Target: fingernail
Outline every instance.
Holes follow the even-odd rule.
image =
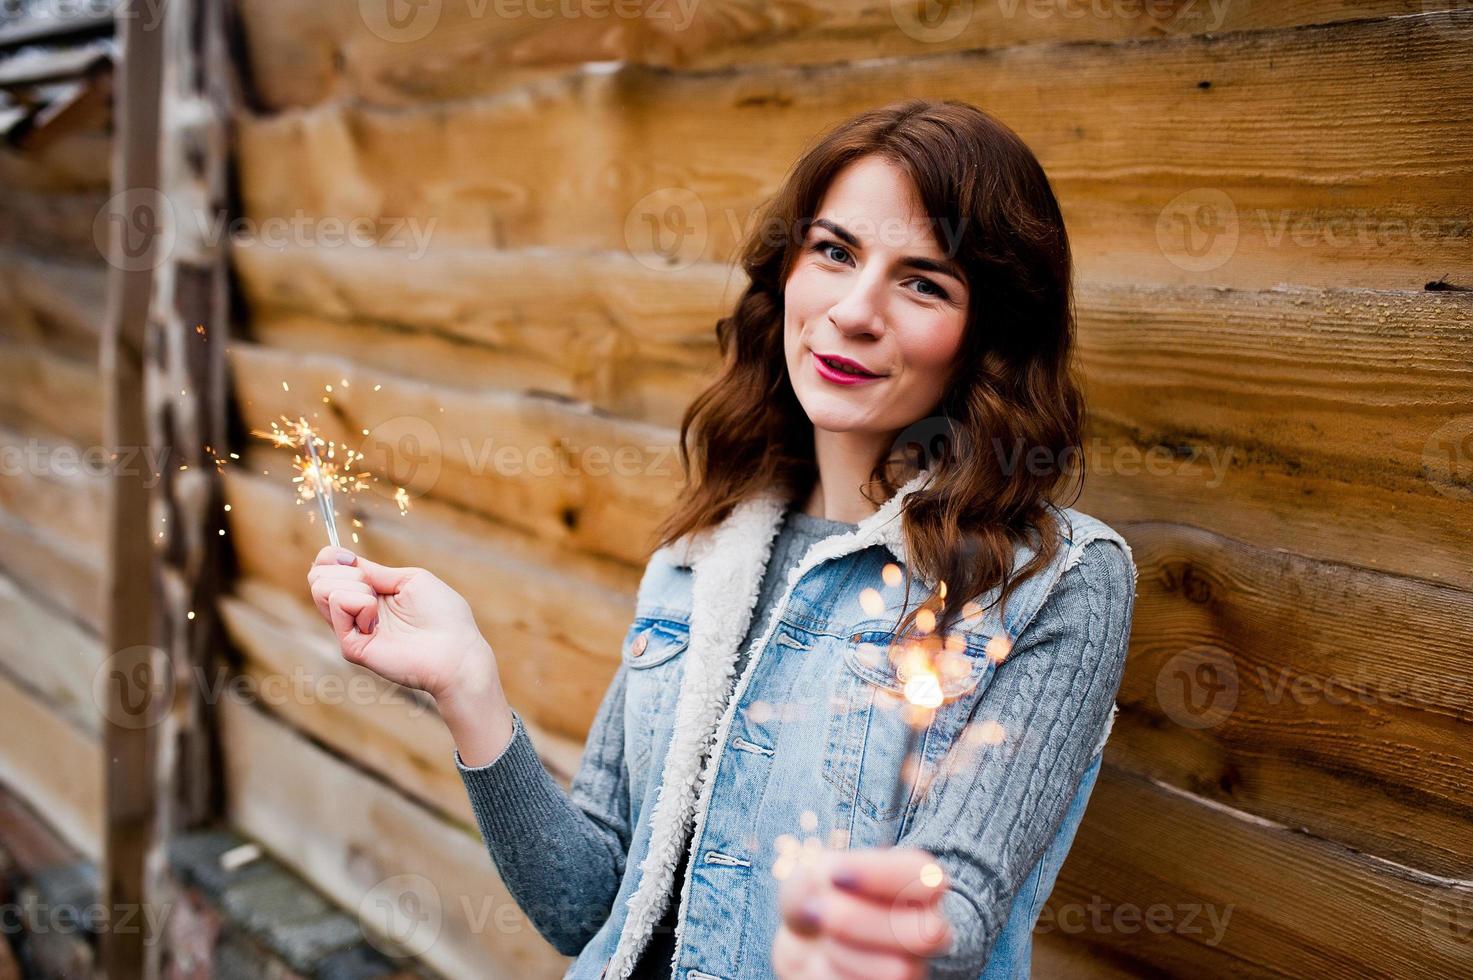
[[[850,869],[838,869],[832,873],[831,880],[835,887],[851,892],[859,892],[860,882],[858,874]]]
[[[336,553],[336,560],[339,564],[350,565],[356,563],[356,555],[352,552],[346,549],[339,548]]]
[[[822,921],[822,901],[816,896],[810,896],[804,900],[799,910],[798,916],[801,926],[810,931],[817,931]]]

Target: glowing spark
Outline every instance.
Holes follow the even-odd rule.
[[[893,587],[897,587],[903,582],[903,577],[901,569],[894,563],[887,563],[882,570],[882,578],[886,586]]]
[[[875,588],[866,588],[861,591],[859,598],[861,606],[867,615],[878,616],[884,612],[885,606],[884,599]]]
[[[291,481],[297,485],[297,504],[315,499],[332,546],[340,546],[334,503],[337,496],[349,497],[370,487],[375,477],[355,468],[365,458],[364,454],[324,439],[302,416],[294,420],[284,415],[271,422],[271,431],[252,430],[252,434],[272,442],[275,446],[295,450],[292,462],[295,473]],[[407,512],[409,501],[407,489],[396,486],[393,497],[401,515]],[[355,531],[352,538],[356,544],[359,538]],[[361,522],[354,520],[355,526],[362,526]]]

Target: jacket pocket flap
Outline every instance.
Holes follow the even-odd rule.
[[[625,639],[621,654],[623,661],[632,669],[645,669],[656,666],[674,657],[687,648],[689,641],[689,630],[687,626],[664,620],[635,619]]]
[[[906,696],[907,685],[914,684],[910,694],[923,702],[938,695],[941,700],[949,701],[970,693],[994,668],[996,663],[971,643],[940,651],[932,658],[918,655],[902,646],[892,646],[892,634],[884,630],[867,630],[862,628],[848,635],[844,657],[847,668],[866,681],[899,696]]]

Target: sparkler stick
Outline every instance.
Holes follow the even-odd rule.
[[[323,479],[322,466],[315,447],[316,437],[303,420],[302,424],[305,434],[304,441],[311,457],[311,464],[306,471],[314,483],[314,495],[319,505],[327,531],[330,543],[334,547],[340,547],[333,504],[332,485]]]
[[[921,736],[929,727],[937,708],[943,701],[942,688],[930,655],[922,643],[909,645],[902,669],[909,668],[903,691],[902,718],[906,724],[906,734],[901,759],[892,793],[891,810],[900,809],[908,800],[910,784],[913,778],[918,784],[923,762],[921,755]]]
[[[340,546],[334,505],[336,495],[350,496],[371,486],[362,473],[352,471],[351,467],[364,458],[364,453],[344,448],[344,461],[339,463],[336,443],[324,440],[302,416],[294,420],[284,415],[271,423],[271,431],[252,430],[252,434],[269,440],[279,447],[297,450],[292,465],[300,474],[292,478],[299,486],[298,504],[304,499],[315,499],[331,543],[334,547]],[[406,513],[409,505],[408,492],[402,487],[395,487],[394,500],[401,514]],[[325,451],[319,452],[319,443]]]

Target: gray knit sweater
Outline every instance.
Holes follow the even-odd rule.
[[[537,855],[565,853],[567,848],[527,846],[539,840],[565,842],[587,838],[589,847],[605,846],[589,829],[589,816],[574,805],[541,764],[517,716],[512,741],[498,758],[478,767],[465,767],[456,751],[455,760],[463,778],[483,836],[503,878],[515,895],[537,890],[535,884],[566,873],[576,877],[576,868],[549,868]],[[770,616],[771,607],[784,593],[788,571],[797,565],[810,546],[828,536],[853,530],[858,525],[807,515],[792,505],[774,542],[747,634],[739,648],[733,679],[740,677]],[[668,979],[674,951],[674,929],[689,856],[688,841],[663,919],[656,927],[631,977]],[[602,711],[615,718],[622,715],[628,668],[621,664],[611,682]],[[612,772],[626,771],[617,761],[603,767]],[[618,786],[607,786],[611,798]],[[600,923],[588,923],[591,934]]]

